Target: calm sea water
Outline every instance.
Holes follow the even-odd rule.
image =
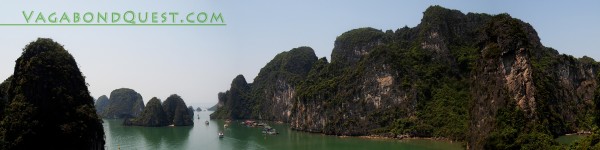
[[[141,127],[121,126],[122,120],[112,119],[105,119],[103,124],[106,134],[106,145],[107,149],[160,149],[177,150],[181,149],[224,150],[238,150],[242,149],[255,150],[294,150],[298,149],[307,150],[341,150],[364,149],[376,150],[383,149],[410,149],[415,150],[438,149],[450,150],[455,149],[463,149],[460,143],[452,143],[443,141],[423,140],[402,140],[380,139],[369,139],[354,137],[341,137],[293,131],[287,125],[270,123],[270,125],[281,133],[277,135],[265,135],[261,133],[261,128],[252,128],[243,126],[234,121],[228,128],[223,128],[224,120],[209,120],[209,114],[213,112],[203,112],[195,112],[195,125],[192,127]],[[217,137],[219,131],[224,131],[225,137],[221,139]],[[209,121],[209,125],[205,125],[205,120]],[[201,119],[196,119],[199,113]]]

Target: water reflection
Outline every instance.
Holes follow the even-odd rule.
[[[187,144],[189,135],[192,127],[187,126],[185,127],[131,127],[134,129],[140,131],[146,141],[147,149],[186,149]]]
[[[330,150],[341,149],[345,150],[358,149],[463,149],[459,143],[451,143],[438,141],[424,140],[393,140],[381,139],[377,140],[352,137],[340,137],[294,131],[284,124],[277,124],[270,122],[267,123],[281,134],[275,135],[266,135],[261,133],[262,129],[243,126],[237,121],[232,121],[228,128],[224,128],[224,120],[209,120],[209,125],[204,124],[211,112],[200,112],[200,119],[194,118],[195,126],[181,127],[147,127],[121,126],[122,120],[112,119],[105,119],[104,126],[106,134],[107,149],[201,149],[222,149],[226,150],[249,149],[267,149],[276,150],[283,149],[290,150],[303,149],[316,150],[323,149]],[[224,131],[225,138],[218,138],[218,131]]]
[[[146,149],[187,149],[189,133],[193,127],[189,126],[183,127],[149,127],[127,126],[122,126],[122,119],[104,119],[104,123],[106,135],[106,145],[107,149]]]

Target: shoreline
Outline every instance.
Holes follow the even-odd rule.
[[[571,135],[590,135],[593,133],[590,131],[577,131],[579,132],[569,133],[564,134],[564,136]]]
[[[360,136],[342,136],[345,137],[355,137],[367,139],[380,139],[399,140],[425,140],[442,141],[452,143],[462,143],[461,141],[453,140],[443,137],[411,137],[407,135],[401,135],[398,137],[391,137],[376,135],[364,135]]]
[[[259,122],[270,122],[276,124],[283,124],[288,125],[291,130],[295,131],[308,133],[313,134],[319,134],[329,136],[333,136],[341,138],[353,137],[357,138],[368,139],[375,139],[396,140],[427,140],[440,141],[452,143],[463,143],[463,141],[453,140],[450,139],[445,137],[412,137],[408,135],[397,135],[394,137],[386,136],[385,134],[379,135],[355,135],[357,136],[343,135],[327,134],[320,132],[313,132],[305,130],[300,130],[293,128],[288,124],[284,122],[280,121],[265,120],[255,119],[246,119],[249,120],[253,120]],[[214,119],[210,119],[213,120],[225,120],[227,119],[216,118]],[[238,119],[234,121],[244,121]]]

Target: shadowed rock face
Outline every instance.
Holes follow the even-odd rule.
[[[142,111],[144,107],[142,96],[134,90],[126,88],[117,89],[112,91],[110,97],[108,101],[108,105],[103,109],[100,115],[104,118],[114,118],[112,119],[121,118],[128,118],[137,117]]]
[[[127,119],[124,121],[124,125],[146,126],[155,127],[166,126],[171,124],[169,120],[168,122],[167,116],[162,106],[160,99],[154,97],[150,100],[149,100],[141,114],[136,118],[131,119]]]
[[[217,105],[217,110],[209,116],[211,119],[218,118],[226,118],[239,119],[250,118],[252,112],[250,111],[252,110],[251,106],[254,106],[254,100],[251,101],[248,96],[250,91],[250,85],[246,81],[243,75],[238,75],[232,81],[230,90],[223,92],[219,93],[218,96],[219,101]]]
[[[8,88],[8,98],[4,116],[0,128],[1,149],[104,149],[104,133],[101,120],[96,114],[93,99],[90,95],[84,78],[77,65],[74,58],[59,44],[50,39],[39,38],[25,47],[21,56],[17,59],[13,75]]]
[[[0,85],[0,121],[3,117],[4,109],[7,103],[8,99],[7,94],[9,85],[11,80],[12,80],[12,76],[10,76],[10,77],[3,81]]]
[[[578,59],[568,55],[560,54],[554,49],[543,46],[534,28],[529,24],[506,14],[493,15],[462,12],[432,5],[424,13],[420,24],[414,28],[405,27],[392,31],[383,31],[371,28],[359,28],[344,33],[336,39],[330,62],[324,59],[305,61],[308,67],[298,67],[291,70],[281,69],[282,56],[292,54],[287,52],[278,55],[263,68],[253,83],[249,83],[240,75],[234,79],[229,90],[218,94],[218,110],[211,114],[211,118],[260,119],[288,122],[292,129],[336,135],[374,135],[390,137],[416,136],[421,137],[446,137],[451,139],[466,141],[470,149],[512,149],[531,148],[548,149],[555,144],[552,137],[581,130],[591,130],[594,110],[594,91],[598,86],[596,80],[599,66],[596,61],[588,57]],[[535,143],[527,143],[534,138]]]
[[[175,94],[170,96],[161,104],[160,100],[155,97],[150,100],[147,104],[143,111],[138,117],[124,120],[124,125],[143,126],[157,127],[164,126],[172,125],[177,126],[193,126],[193,112],[194,110],[190,107],[186,107],[185,103],[181,97]]]
[[[104,111],[107,107],[109,103],[109,100],[107,96],[105,95],[100,96],[97,100],[96,99],[95,105],[97,113],[98,115],[103,114]]]
[[[170,96],[163,102],[163,110],[165,111],[167,119],[170,123],[176,126],[189,126],[194,124],[193,121],[193,112],[191,113],[189,112],[193,110],[188,109],[188,108],[185,103],[181,97],[175,94],[174,94]]]
[[[190,106],[189,105],[188,110],[189,115],[193,117],[194,115],[194,111],[195,111],[193,107],[194,106]]]

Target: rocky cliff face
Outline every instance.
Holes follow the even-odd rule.
[[[179,126],[190,126],[194,125],[193,120],[193,109],[191,109],[191,106],[188,108],[182,98],[176,94],[173,94],[166,99],[162,104],[159,98],[154,97],[148,102],[146,106],[138,117],[133,118],[125,119],[123,123],[124,125],[135,126],[144,126],[157,127],[170,125]]]
[[[337,38],[334,44],[334,48],[331,55],[332,62],[338,63],[342,66],[353,65],[357,63],[362,57],[368,54],[375,46],[382,45],[384,34],[379,30],[371,28],[361,28],[359,29],[355,29],[351,31],[345,33],[338,37]],[[360,39],[355,37],[360,36]]]
[[[0,125],[0,149],[104,149],[104,133],[101,120],[96,114],[93,99],[90,95],[84,77],[79,69],[75,60],[71,54],[64,49],[62,45],[50,39],[40,38],[24,47],[22,54],[16,61],[13,76],[8,85],[6,104]]]
[[[251,118],[252,110],[254,107],[254,101],[249,99],[250,86],[242,75],[238,75],[232,81],[230,90],[218,94],[218,100],[217,109],[214,113],[210,115],[210,118],[227,118],[238,119]]]
[[[163,102],[162,107],[165,112],[166,116],[166,120],[170,122],[170,124],[172,124],[176,126],[187,126],[194,125],[193,120],[193,111],[188,109],[188,108],[182,98],[176,94],[174,94],[170,96]]]
[[[153,98],[149,100],[139,117],[135,118],[129,119],[124,120],[124,125],[146,126],[154,127],[167,126],[171,124],[171,123],[172,122],[167,119],[167,115],[164,110],[161,103],[160,99],[153,97]]]
[[[188,112],[190,116],[194,117],[194,113],[195,109],[194,110],[193,106],[189,106],[188,108]]]
[[[518,149],[526,147],[546,148],[553,143],[552,137],[575,131],[591,129],[594,109],[594,91],[597,87],[596,74],[600,66],[596,61],[588,57],[577,59],[567,55],[562,55],[552,48],[544,47],[532,26],[507,14],[492,15],[471,13],[467,14],[433,5],[425,11],[420,24],[414,28],[404,27],[394,31],[389,30],[384,32],[373,28],[360,28],[343,33],[336,39],[330,63],[324,58],[312,62],[308,71],[299,70],[307,73],[294,83],[280,76],[265,78],[264,74],[276,74],[280,70],[269,69],[274,60],[266,66],[246,91],[236,94],[229,92],[219,94],[219,108],[235,109],[234,107],[245,106],[239,109],[246,115],[241,115],[231,110],[223,117],[236,119],[251,118],[289,122],[293,129],[337,135],[374,135],[392,137],[416,136],[423,137],[441,137],[467,141],[469,149]],[[255,86],[269,82],[272,88],[257,88]],[[531,139],[544,142],[525,142]],[[243,97],[238,99],[227,98],[233,96]]]
[[[109,103],[109,99],[108,98],[106,95],[103,95],[101,96],[96,100],[95,105],[96,110],[97,114],[103,114],[105,109],[106,109]]]
[[[307,75],[317,58],[312,48],[308,47],[300,47],[279,54],[264,67],[261,70],[258,75],[254,80],[251,91],[253,97],[250,98],[256,100],[256,105],[260,110],[254,113],[254,116],[258,116],[259,119],[268,120],[274,120],[288,122],[291,114],[291,109],[293,105],[296,92],[295,88]]]
[[[5,105],[8,103],[8,99],[7,94],[9,85],[11,80],[12,80],[12,76],[10,76],[10,77],[3,81],[0,85],[0,121],[3,117],[4,115],[3,111],[4,112]]]
[[[130,118],[137,117],[142,111],[144,107],[142,96],[138,93],[131,89],[125,88],[121,88],[112,91],[109,99],[108,104],[102,111],[103,113],[99,115],[105,118]]]
[[[312,48],[306,47],[298,47],[286,52],[280,53],[264,67],[261,70],[252,84],[248,84],[243,76],[240,75],[232,81],[231,89],[223,93],[218,93],[219,102],[217,111],[210,117],[215,118],[232,118],[236,119],[251,118],[288,122],[290,118],[296,92],[295,88],[308,74],[317,58]]]
[[[592,122],[591,118],[594,108],[592,99],[596,86],[595,76],[599,66],[592,58],[584,57],[579,60],[567,55],[559,55],[555,50],[542,46],[535,30],[528,24],[504,14],[493,17],[492,21],[488,22],[480,42],[482,46],[482,58],[476,63],[480,65],[473,75],[474,105],[471,109],[470,142],[474,148],[509,148],[513,147],[495,147],[496,140],[502,137],[513,136],[519,138],[520,134],[501,132],[501,130],[512,130],[525,133],[538,132],[543,132],[552,136],[556,136],[583,130],[591,130]],[[523,119],[527,121],[517,122],[510,124],[505,123]],[[519,113],[508,115],[505,113],[515,110]]]

